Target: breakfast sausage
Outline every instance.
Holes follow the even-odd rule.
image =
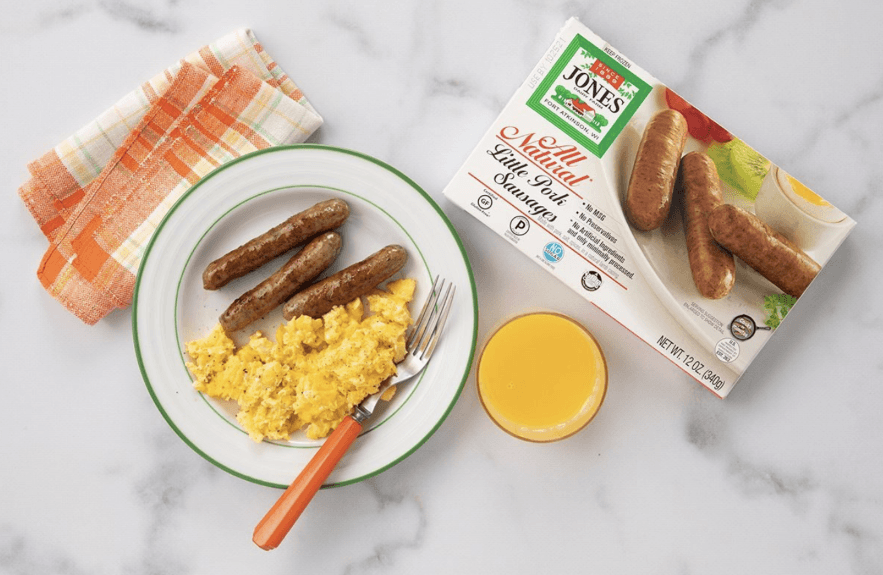
[[[316,235],[333,229],[341,225],[349,215],[349,207],[345,201],[338,199],[331,199],[319,203],[295,215],[261,235],[215,260],[208,265],[203,274],[204,289],[215,290],[267,263],[281,254],[305,242]]]
[[[330,266],[340,253],[342,242],[340,234],[332,231],[319,236],[311,241],[276,272],[258,285],[235,300],[220,317],[220,322],[225,331],[232,332],[242,328],[259,319],[286,301],[302,287],[315,278]]]
[[[653,116],[647,125],[640,143],[628,185],[625,206],[625,213],[632,225],[643,231],[650,231],[662,225],[669,213],[679,163],[687,137],[687,122],[679,112],[669,109],[664,109]]]
[[[323,280],[312,285],[293,296],[283,307],[283,317],[288,320],[301,315],[319,318],[337,305],[343,305],[367,293],[401,269],[407,261],[407,252],[403,247],[390,244],[362,261],[352,265]]]
[[[725,297],[731,290],[735,282],[735,264],[733,256],[714,241],[708,227],[708,216],[712,210],[723,203],[723,198],[716,166],[709,156],[701,152],[690,152],[681,159],[679,181],[681,203],[688,255],[693,280],[700,294],[705,298],[718,299]]]
[[[709,229],[714,239],[788,295],[799,297],[820,271],[820,266],[805,253],[789,240],[774,230],[753,214],[735,206],[724,204],[714,209],[708,219]]]

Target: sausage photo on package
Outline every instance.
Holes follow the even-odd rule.
[[[664,109],[653,116],[646,126],[638,149],[628,185],[625,204],[625,213],[632,225],[641,231],[651,231],[661,226],[669,214],[679,164],[688,133],[686,120],[679,112],[669,109]]]
[[[720,299],[729,294],[735,283],[735,262],[732,254],[717,243],[713,238],[708,226],[708,217],[715,208],[723,204],[723,197],[716,167],[711,158],[704,153],[699,151],[686,154],[681,160],[678,187],[690,268],[695,286],[703,297],[711,299]]]
[[[755,215],[741,208],[728,204],[724,204],[714,209],[708,218],[709,230],[716,241],[788,295],[799,298],[820,270],[821,266],[788,239],[770,227]]]

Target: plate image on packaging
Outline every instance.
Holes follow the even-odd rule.
[[[797,299],[788,295],[739,258],[735,258],[735,282],[730,292],[720,300],[702,297],[694,282],[689,262],[679,186],[676,185],[670,213],[661,226],[653,231],[642,231],[630,226],[632,234],[623,234],[642,274],[667,311],[705,348],[738,373],[742,373],[765,344]],[[713,122],[667,88],[659,84],[616,143],[617,149],[612,152],[617,162],[606,162],[606,169],[611,171],[618,198],[618,214],[627,222],[623,207],[636,153],[646,125],[656,112],[669,108],[679,112],[687,118],[688,134],[682,155],[695,151],[707,154],[714,163],[718,172],[724,204],[732,204],[758,216],[766,223],[792,239],[793,243],[822,267],[852,228],[855,223],[809,190],[800,190],[803,194],[830,207],[828,212],[837,222],[825,222],[799,209],[779,186],[770,182],[784,172],[754,150],[721,128],[710,130],[703,127]],[[774,207],[768,198],[775,194],[779,200]],[[743,322],[755,326],[749,330],[744,329]]]

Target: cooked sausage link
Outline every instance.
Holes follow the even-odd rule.
[[[639,146],[628,186],[624,212],[632,225],[643,231],[649,231],[660,227],[669,214],[680,159],[687,138],[687,123],[683,116],[677,111],[665,109],[653,116],[646,127]]]
[[[688,255],[692,277],[699,293],[705,298],[718,299],[725,297],[731,290],[735,282],[735,264],[733,256],[712,238],[708,225],[708,217],[712,210],[723,203],[723,198],[718,175],[714,162],[703,152],[690,152],[681,159],[679,179],[679,187]]]
[[[714,239],[788,295],[800,297],[806,288],[820,271],[820,266],[789,240],[774,230],[753,214],[735,206],[725,204],[713,210],[708,221],[710,231]]]
[[[337,305],[343,305],[369,292],[401,269],[407,261],[407,251],[402,247],[394,244],[385,247],[363,260],[338,272],[331,276],[312,285],[293,296],[283,307],[283,317],[288,320],[301,315],[319,318]]]
[[[305,242],[316,235],[333,229],[341,225],[349,215],[349,207],[345,201],[338,199],[330,199],[319,203],[291,217],[284,222],[222,256],[209,264],[203,274],[204,288],[210,290],[217,289],[265,264],[285,252]]]
[[[327,232],[311,241],[276,272],[257,286],[236,299],[220,317],[220,322],[225,331],[232,332],[242,328],[259,319],[285,302],[301,288],[317,277],[333,263],[341,251],[342,241],[341,236],[335,232]]]

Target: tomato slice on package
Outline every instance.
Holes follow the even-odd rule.
[[[727,131],[714,121],[710,121],[711,123],[709,134],[711,139],[717,142],[722,143],[726,143],[732,140],[735,137]]]
[[[699,140],[706,142],[710,142],[711,121],[703,114],[695,108],[692,107],[681,112],[687,121],[688,131],[691,136]]]
[[[693,107],[685,100],[668,87],[665,88],[665,99],[669,108],[682,113],[686,110]]]
[[[672,90],[666,86],[665,93],[665,99],[669,108],[679,112],[685,117],[688,127],[688,133],[694,138],[707,143],[714,141],[721,143],[726,143],[733,139],[732,135],[718,124],[709,118]]]

